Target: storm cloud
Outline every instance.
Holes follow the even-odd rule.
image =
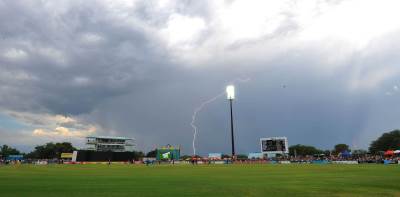
[[[203,102],[221,93],[228,84],[238,78],[250,78],[246,83],[237,83],[237,98],[234,104],[234,113],[238,153],[259,151],[259,137],[287,136],[290,144],[308,144],[327,149],[338,143],[347,143],[353,148],[367,148],[370,142],[383,132],[400,127],[397,119],[400,109],[397,104],[400,93],[398,89],[400,72],[398,51],[400,44],[400,26],[397,1],[352,0],[348,1],[317,0],[313,1],[270,1],[252,2],[239,0],[227,1],[184,1],[164,0],[142,1],[22,1],[0,0],[0,142],[20,147],[30,147],[51,140],[67,140],[82,147],[84,135],[111,135],[135,137],[139,150],[148,151],[157,146],[168,144],[181,145],[184,153],[190,154],[193,132],[190,125],[193,110]],[[207,105],[199,114],[196,123],[199,129],[197,151],[201,154],[212,152],[229,152],[228,102],[222,97]]]

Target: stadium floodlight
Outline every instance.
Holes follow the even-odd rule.
[[[235,87],[232,85],[230,85],[226,87],[227,99],[231,100],[235,98]]]
[[[235,89],[233,85],[229,85],[228,87],[227,85],[226,91],[227,95],[227,99],[228,99],[230,104],[230,108],[231,128],[231,136],[232,154],[232,159],[236,158],[235,157],[235,153],[234,138],[234,132],[233,121],[233,117],[232,102],[235,97]]]

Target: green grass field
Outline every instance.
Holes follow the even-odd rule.
[[[110,166],[101,164],[94,165],[56,165],[40,166],[30,165],[8,166],[0,166],[0,196],[117,196],[400,196],[400,165],[306,165],[271,165],[205,165],[199,166],[183,165],[167,166],[169,165],[151,166],[114,164]]]

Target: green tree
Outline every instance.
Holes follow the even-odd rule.
[[[71,153],[76,150],[76,148],[72,146],[73,145],[69,142],[64,142],[60,143],[56,143],[55,146],[56,150],[56,154],[59,158],[61,154],[62,153]]]
[[[134,160],[139,160],[143,158],[144,157],[144,153],[140,151],[133,151],[134,155]]]
[[[334,154],[338,154],[343,152],[346,151],[350,151],[349,146],[345,144],[336,144],[334,147],[334,151],[333,149]]]
[[[222,154],[221,157],[223,159],[227,158],[231,158],[231,156],[226,154]]]
[[[376,140],[372,142],[369,148],[369,151],[372,153],[376,153],[380,151],[385,151],[390,149],[392,150],[396,150],[400,149],[400,130],[393,130],[393,131],[385,133]]]
[[[157,153],[157,150],[155,149],[151,151],[146,154],[146,157],[156,157]]]
[[[7,145],[4,145],[0,147],[0,155],[3,157],[8,157],[10,155],[18,155],[22,153],[16,149],[11,147]]]
[[[239,154],[235,157],[237,158],[235,159],[244,160],[248,159],[248,156],[244,154]]]
[[[331,151],[329,150],[324,150],[323,153],[325,156],[330,156],[331,155]]]
[[[49,142],[44,145],[36,146],[34,150],[30,153],[25,156],[28,158],[43,159],[47,159],[60,158],[62,152],[63,153],[70,153],[77,149],[76,148],[72,146],[72,144],[68,142],[56,143]]]
[[[289,148],[289,155],[293,156],[297,155],[298,156],[302,156],[318,154],[322,154],[323,152],[323,151],[316,148],[312,146],[303,145],[299,144],[288,147]]]

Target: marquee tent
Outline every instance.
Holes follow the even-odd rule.
[[[389,156],[394,155],[394,151],[392,150],[387,150],[384,154],[385,156]]]

